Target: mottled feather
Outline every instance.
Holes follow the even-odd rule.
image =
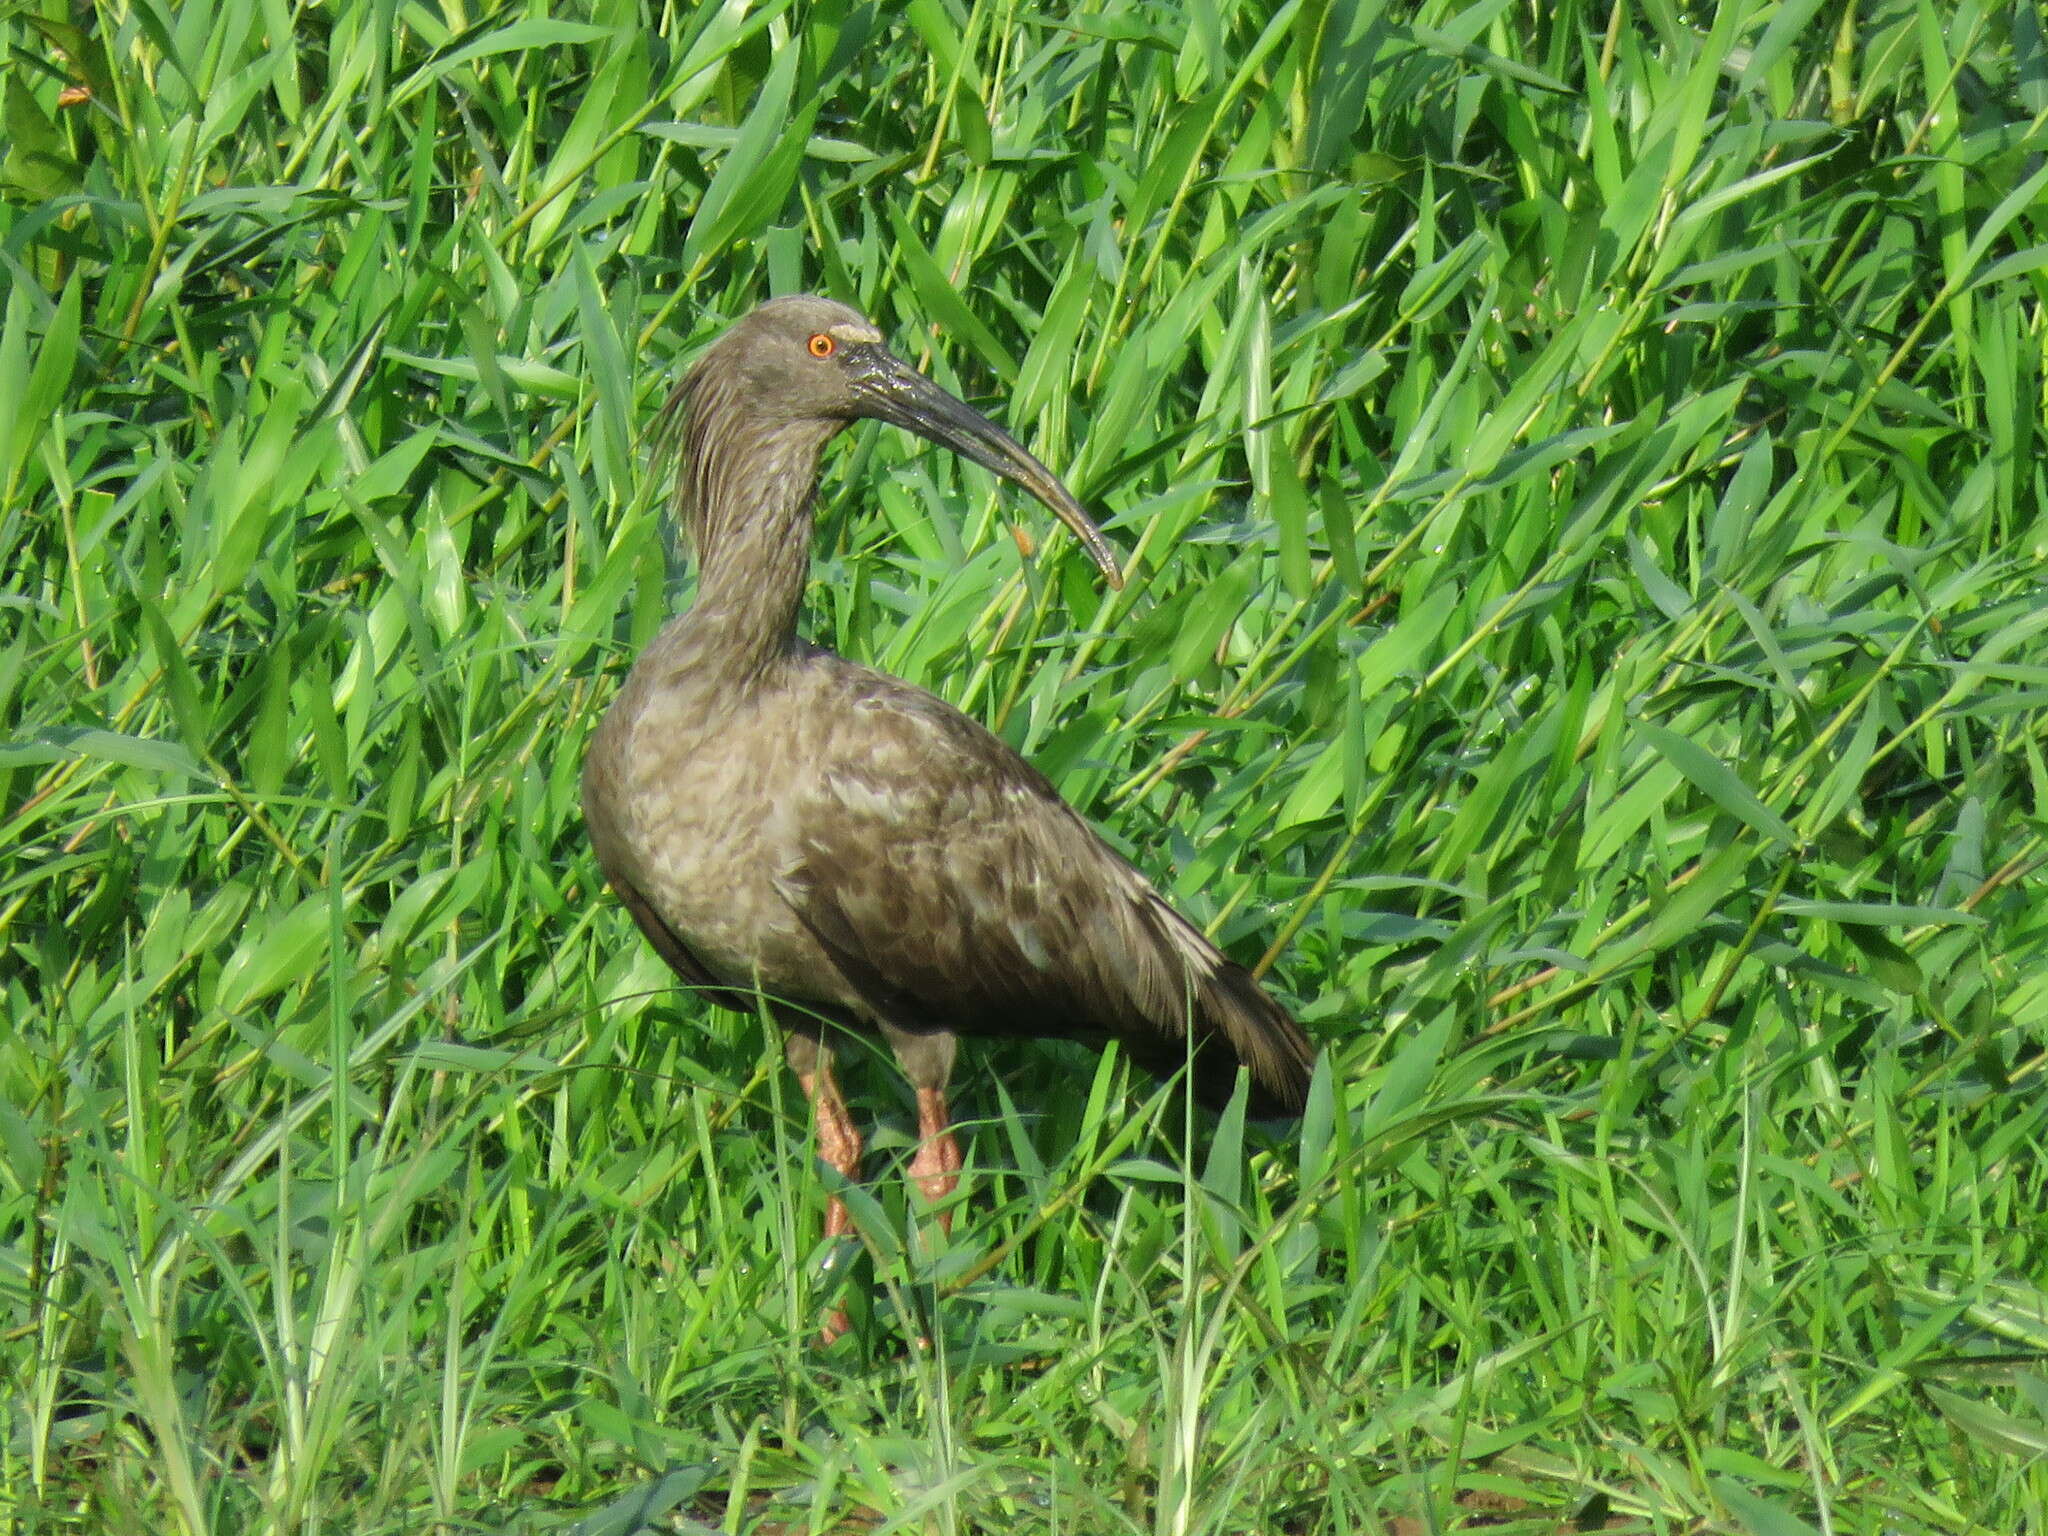
[[[1061,799],[1049,781],[1005,743],[942,701],[879,674],[862,673],[846,734],[861,745],[814,777],[792,814],[801,827],[799,860],[779,876],[777,887],[873,1017],[907,1031],[950,1030],[966,1035],[1117,1037],[1151,1068],[1171,1071],[1189,1058],[1188,1025],[1193,1024],[1196,1082],[1210,1100],[1227,1095],[1238,1059],[1250,1067],[1264,1109],[1298,1110],[1306,1091],[1311,1049],[1290,1017],[1171,907]]]

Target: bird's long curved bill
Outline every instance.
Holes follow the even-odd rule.
[[[1111,588],[1122,588],[1123,579],[1113,547],[1064,485],[1039,461],[999,427],[914,369],[890,356],[886,365],[856,386],[864,412],[950,449],[1024,488],[1046,505],[1081,541]]]

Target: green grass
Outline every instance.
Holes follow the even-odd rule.
[[[1787,1533],[2048,1532],[2048,495],[2048,44],[2033,6],[1929,0],[1713,5],[964,4],[503,7],[112,0],[85,15],[38,0],[7,10],[0,321],[0,1497],[8,1532],[806,1531],[1352,1533],[1490,1528]],[[643,466],[644,428],[680,361],[761,296],[802,286],[863,304],[911,358],[1003,419],[1102,514],[1134,577],[1111,595],[1034,505],[887,430],[858,432],[827,464],[808,632],[950,697],[1031,754],[1177,901],[1300,1008],[1328,1062],[1299,1134],[1189,1117],[1179,1094],[1078,1049],[1022,1044],[974,1053],[960,1075],[973,1171],[952,1246],[933,1254],[905,1218],[905,1090],[885,1067],[854,1064],[857,1109],[885,1125],[859,1206],[870,1250],[828,1276],[801,1104],[760,1025],[685,998],[598,885],[575,801],[583,741],[634,652],[689,589]],[[826,1353],[809,1336],[840,1274],[857,1333]]]

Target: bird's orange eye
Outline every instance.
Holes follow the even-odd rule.
[[[836,340],[827,333],[816,333],[809,338],[808,349],[812,356],[822,359],[832,356],[836,349]]]

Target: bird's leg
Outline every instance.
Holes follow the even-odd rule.
[[[919,1145],[906,1170],[928,1206],[935,1207],[936,1222],[943,1234],[950,1238],[953,1216],[952,1208],[945,1203],[957,1188],[963,1158],[950,1126],[950,1117],[943,1086],[919,1086],[916,1090],[919,1127]],[[916,1348],[929,1351],[932,1341],[922,1332],[916,1338]]]
[[[941,1230],[950,1235],[952,1210],[942,1204],[956,1190],[963,1158],[950,1126],[950,1117],[943,1088],[921,1086],[917,1091],[920,1142],[907,1170],[928,1204],[938,1207],[937,1218]]]
[[[910,1031],[883,1022],[882,1031],[915,1091],[918,1114],[918,1146],[906,1170],[928,1205],[941,1206],[937,1213],[940,1229],[950,1236],[952,1211],[940,1205],[956,1191],[963,1159],[951,1128],[945,1092],[956,1054],[957,1038],[950,1032],[938,1030]]]
[[[799,1081],[814,1113],[818,1156],[849,1182],[858,1178],[863,1141],[841,1094],[828,1056],[820,1052],[815,1070],[799,1073]],[[826,1237],[844,1236],[852,1230],[851,1218],[843,1201],[836,1195],[829,1200],[825,1228]]]
[[[813,1110],[818,1155],[849,1182],[858,1178],[863,1143],[833,1074],[830,1054],[820,1047],[813,1052],[811,1061],[797,1070],[800,1085]],[[825,1220],[824,1237],[829,1241],[846,1236],[853,1230],[850,1214],[842,1198],[834,1194],[829,1200]],[[843,1308],[834,1306],[827,1315],[821,1329],[823,1343],[829,1343],[848,1330],[849,1321]]]

